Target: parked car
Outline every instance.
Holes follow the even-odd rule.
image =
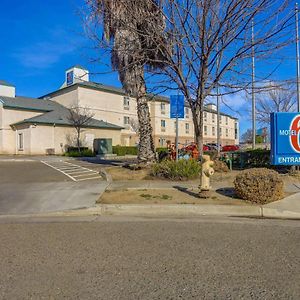
[[[206,145],[203,145],[203,151],[209,151],[210,149],[210,147]]]
[[[216,143],[208,143],[206,144],[209,148],[209,150],[214,151],[218,151],[218,144]],[[222,147],[220,144],[220,149],[222,149]]]
[[[237,151],[241,148],[237,145],[226,145],[222,147],[222,151],[224,152]]]

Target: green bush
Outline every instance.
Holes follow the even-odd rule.
[[[117,154],[117,156],[133,155],[137,155],[138,151],[137,147],[135,146],[113,146],[113,154]]]
[[[78,152],[78,147],[70,146],[67,148],[67,152]],[[80,147],[80,151],[82,151],[80,152],[90,149],[87,147]]]
[[[85,150],[80,151],[82,152],[74,151],[67,152],[66,151],[65,156],[72,157],[94,157],[95,155],[93,151],[89,149],[85,149]]]
[[[247,170],[241,171],[241,173],[237,175],[234,181],[235,190],[238,196],[243,199],[248,200],[254,203],[263,204],[274,201],[280,200],[284,196],[283,189],[283,182],[279,175],[276,171],[264,168],[254,168]]]
[[[254,150],[250,150],[238,152],[234,152],[230,154],[229,154],[232,159],[233,166],[239,168],[260,168],[264,167],[269,168],[270,166],[270,150],[260,149],[256,149]]]
[[[157,147],[156,150],[157,153],[163,153],[161,152],[165,153],[168,153],[169,149],[168,151],[168,148],[164,147]]]
[[[184,159],[177,161],[179,162],[169,160],[165,160],[159,163],[154,164],[152,167],[151,174],[156,177],[165,178],[173,180],[185,180],[197,178],[199,176],[201,168],[199,163],[195,160],[182,160]]]

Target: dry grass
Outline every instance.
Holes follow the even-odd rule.
[[[143,180],[147,179],[148,180],[153,178],[150,175],[150,169],[145,168],[140,170],[131,170],[126,168],[120,167],[110,167],[105,169],[112,177],[113,182],[114,181],[131,180]]]
[[[103,204],[202,204],[243,205],[248,205],[249,203],[243,200],[236,199],[232,196],[232,192],[233,191],[229,190],[226,196],[226,190],[222,191],[222,193],[211,191],[211,197],[207,199],[202,199],[198,198],[198,189],[193,190],[191,189],[187,190],[167,189],[124,189],[122,190],[106,191],[102,196],[97,202]]]

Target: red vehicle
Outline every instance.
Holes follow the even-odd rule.
[[[206,145],[203,145],[203,151],[209,151],[210,149],[210,147]]]
[[[238,145],[226,145],[222,147],[222,151],[225,152],[238,151],[240,149]]]

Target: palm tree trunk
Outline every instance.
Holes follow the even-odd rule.
[[[151,120],[150,117],[150,112],[148,104],[148,100],[146,96],[146,87],[144,79],[144,71],[142,67],[136,79],[137,91],[137,111],[139,126],[139,137],[138,160],[140,162],[153,162],[156,160],[154,143],[153,141]]]

